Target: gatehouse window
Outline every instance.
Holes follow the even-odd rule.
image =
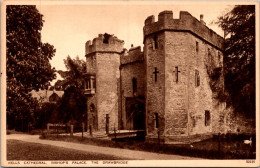
[[[199,71],[197,70],[195,70],[195,85],[196,87],[200,86],[200,78]]]
[[[87,86],[86,89],[91,89],[91,83],[90,79],[91,78],[87,79],[87,84],[86,82]]]
[[[93,112],[91,113],[95,112],[95,105],[92,103],[91,102],[90,108],[90,112]]]
[[[96,88],[96,81],[94,77],[93,80],[93,88]]]
[[[155,128],[159,128],[159,118],[158,113],[154,113],[154,118]]]
[[[208,50],[208,61],[211,65],[211,53],[209,47]]]
[[[219,50],[218,52],[218,61],[219,65],[221,61],[221,56]]]
[[[137,79],[135,78],[132,79],[132,83],[133,95],[135,96],[137,92]]]
[[[199,44],[197,40],[196,43],[196,52],[199,52]]]
[[[205,110],[205,126],[209,126],[210,124],[210,111],[209,110]]]
[[[153,39],[154,41],[154,48],[152,49],[158,49],[158,39],[157,35],[154,35]]]

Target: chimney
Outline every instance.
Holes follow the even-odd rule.
[[[200,21],[203,25],[207,25],[206,24],[203,19],[203,18],[204,17],[202,13],[200,16]]]

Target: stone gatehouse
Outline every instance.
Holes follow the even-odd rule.
[[[87,126],[91,125],[96,131],[129,130],[145,130],[147,139],[152,139],[157,138],[158,132],[165,143],[171,143],[176,141],[195,138],[199,135],[202,137],[207,137],[219,133],[225,123],[223,116],[225,107],[225,103],[219,102],[210,86],[210,71],[216,68],[220,69],[219,83],[220,87],[224,85],[223,71],[223,47],[224,39],[206,26],[202,14],[199,21],[187,12],[181,11],[179,19],[173,19],[173,11],[164,11],[159,14],[157,23],[154,16],[150,16],[145,20],[145,24],[143,30],[143,51],[140,46],[131,48],[128,50],[124,48],[124,41],[117,38],[116,36],[107,34],[99,34],[99,36],[91,41],[87,41],[85,47],[85,53],[87,65],[87,88],[84,93],[88,96],[88,119]]]

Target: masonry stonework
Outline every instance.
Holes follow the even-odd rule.
[[[136,47],[134,47],[130,48],[129,52],[122,55],[121,58],[121,67],[120,65],[121,73],[121,91],[122,109],[122,113],[121,111],[122,117],[121,116],[122,124],[122,128],[125,129],[134,129],[134,122],[133,118],[128,115],[129,112],[126,105],[130,103],[126,100],[128,99],[139,99],[139,101],[144,101],[145,89],[145,79],[144,56],[140,46]],[[134,82],[136,85],[135,91],[134,88]]]
[[[144,37],[144,42],[143,53],[140,47],[131,47],[128,52],[123,46],[124,42],[113,35],[103,34],[93,40],[86,43],[87,73],[95,75],[96,81],[96,93],[90,96],[88,100],[88,107],[95,105],[96,109],[96,119],[92,120],[92,124],[97,126],[98,130],[104,130],[106,125],[106,115],[109,114],[109,121],[110,129],[132,129],[145,130],[147,140],[159,137],[166,143],[191,141],[192,137],[204,136],[204,138],[227,130],[225,123],[231,125],[228,119],[229,117],[225,111],[225,103],[218,101],[216,91],[212,90],[212,75],[217,68],[220,73],[218,80],[219,89],[224,87],[223,64],[223,38],[207,27],[201,17],[200,21],[195,18],[188,13],[181,11],[179,19],[173,19],[173,11],[164,11],[159,14],[157,23],[154,16],[150,16],[145,20],[145,24],[143,29]],[[144,120],[140,119],[144,116]]]
[[[215,62],[217,67],[222,64],[222,59],[223,38],[205,26],[203,22],[196,19],[187,12],[180,12],[180,19],[173,19],[173,13],[170,11],[164,11],[159,14],[157,23],[154,20],[154,16],[151,16],[146,19],[144,29],[144,42],[146,50],[145,52],[147,71],[147,91],[146,95],[147,107],[147,133],[156,136],[156,129],[153,129],[153,124],[149,118],[154,112],[149,109],[160,111],[154,107],[157,107],[161,109],[160,115],[162,116],[160,128],[166,141],[176,137],[200,134],[207,134],[212,133],[212,127],[217,127],[221,124],[220,115],[221,111],[213,96],[210,86],[210,81],[206,62],[212,61],[211,66]],[[162,86],[157,89],[149,78],[149,68],[159,64],[162,65],[161,70],[163,78],[160,82]],[[158,43],[160,52],[156,51],[147,44],[152,43],[156,43],[152,36],[158,36],[157,43]],[[214,61],[217,58],[216,53],[218,53],[219,61]],[[209,120],[208,122],[205,114],[209,112],[208,116]],[[209,57],[208,51],[212,52]],[[158,58],[151,61],[151,58]],[[157,100],[150,103],[148,103],[152,100]]]
[[[86,44],[86,49],[87,65],[89,65],[89,69],[87,68],[88,73],[94,72],[96,77],[96,90],[95,97],[91,98],[95,100],[96,107],[97,113],[97,126],[98,130],[106,130],[107,120],[106,118],[109,117],[109,130],[118,129],[118,113],[119,89],[118,91],[120,74],[119,70],[120,62],[120,53],[122,53],[124,41],[117,39],[117,37],[106,34],[100,35],[92,41],[88,41]]]

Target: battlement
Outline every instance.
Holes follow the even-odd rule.
[[[224,39],[219,35],[215,32],[206,26],[205,22],[203,20],[203,15],[200,16],[200,21],[198,20],[189,13],[185,11],[180,11],[180,18],[178,19],[173,19],[173,12],[171,11],[164,11],[159,13],[158,17],[158,21],[156,23],[153,15],[148,17],[145,21],[145,25],[143,30],[144,32],[144,39],[149,35],[157,32],[166,30],[167,31],[183,31],[190,32],[217,47],[220,49],[223,49]]]
[[[86,56],[92,53],[99,52],[110,52],[121,53],[123,50],[124,41],[117,38],[116,36],[105,33],[106,34],[99,34],[99,36],[95,38],[91,41],[90,40],[86,42],[85,47],[85,54]]]
[[[142,51],[141,52],[141,47],[139,46],[137,47],[133,47],[129,49],[128,53],[126,53],[122,55],[121,55],[120,59],[121,65],[122,65],[135,62],[138,61],[143,61],[144,59],[144,55]]]

